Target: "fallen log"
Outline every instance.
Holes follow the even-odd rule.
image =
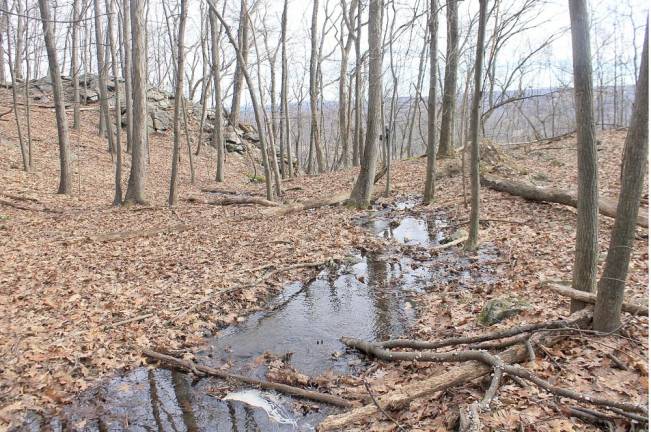
[[[442,374],[420,381],[403,386],[399,390],[377,398],[377,402],[386,409],[393,410],[407,406],[410,402],[416,399],[433,396],[437,393],[491,373],[493,368],[484,363],[476,361],[469,361]],[[318,431],[339,430],[345,430],[350,424],[362,421],[379,412],[375,404],[368,404],[342,414],[328,416],[318,427]],[[499,357],[505,364],[522,362],[529,358],[528,351],[524,345],[520,344],[511,347],[500,354]],[[580,327],[587,327],[590,322],[590,313],[584,310],[572,315],[568,320],[574,325]],[[546,334],[541,337],[539,343],[550,347],[564,338]]]
[[[261,380],[201,365],[197,365],[192,362],[147,349],[143,349],[142,354],[148,358],[168,364],[176,368],[190,372],[203,374],[220,378],[221,379],[235,381],[247,384],[267,390],[272,390],[300,398],[316,401],[343,408],[349,408],[353,406],[352,402],[337,396],[273,382]]]
[[[335,195],[323,198],[319,198],[300,203],[294,203],[274,208],[267,209],[262,211],[263,214],[269,216],[282,216],[293,213],[325,206],[341,204],[345,202],[350,196],[350,191],[342,192]]]
[[[595,293],[577,290],[557,283],[548,282],[544,282],[543,285],[549,287],[552,291],[575,300],[579,300],[585,303],[595,304],[597,296]],[[622,306],[622,311],[630,313],[634,315],[645,316],[649,315],[648,306],[624,302]]]
[[[481,178],[481,185],[500,192],[505,192],[532,201],[557,203],[577,208],[577,198],[576,193],[549,187],[538,187],[531,184],[484,174]],[[613,218],[616,218],[617,208],[617,201],[606,197],[599,197],[599,212],[603,215]],[[639,212],[637,223],[640,226],[648,228],[648,214],[643,210]]]

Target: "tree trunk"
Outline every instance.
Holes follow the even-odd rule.
[[[11,27],[8,22],[6,26],[8,62],[11,80],[12,94],[13,110],[16,123],[16,127],[19,147],[20,148],[24,171],[28,172],[30,167],[29,162],[29,158],[23,137],[18,108],[17,81],[15,74],[15,69],[12,57],[11,44],[12,40],[10,31]],[[4,61],[2,58],[0,61]]]
[[[14,78],[17,82],[23,80],[22,68],[24,45],[25,47],[24,29],[26,18],[26,9],[21,0],[15,0],[16,18],[17,25],[15,37],[16,41],[15,48],[14,73]]]
[[[188,9],[188,0],[180,0],[180,13],[177,43],[175,95],[173,128],[174,138],[173,147],[172,168],[168,201],[170,208],[176,204],[178,168],[180,155],[181,130],[180,126],[182,105],[184,74],[184,60],[185,54],[184,43],[185,27]]]
[[[292,153],[290,139],[290,125],[289,116],[288,93],[288,71],[287,44],[286,40],[287,30],[288,0],[284,0],[283,12],[281,20],[281,104],[281,145],[285,147],[287,151],[287,162],[288,164],[287,173],[290,178],[294,176],[294,169],[292,159]],[[296,157],[298,160],[298,153]]]
[[[589,30],[590,24],[586,0],[569,0],[572,40],[575,104],[577,133],[578,183],[577,224],[575,258],[572,287],[579,290],[595,291],[598,251],[598,195],[597,152],[594,127],[591,52]],[[582,302],[572,301],[571,312],[579,310],[585,306]]]
[[[369,52],[369,82],[368,113],[366,137],[364,152],[359,175],[353,188],[350,199],[353,204],[360,209],[369,207],[377,163],[378,147],[378,139],[381,132],[381,120],[382,76],[382,12],[384,5],[384,0],[370,0],[369,7],[369,32],[368,36]]]
[[[56,118],[59,147],[60,175],[60,180],[57,194],[72,194],[72,173],[70,167],[69,142],[68,129],[60,70],[57,58],[56,45],[56,41],[51,21],[48,0],[39,0],[39,6],[41,14],[44,38],[48,57],[49,72],[52,79]]]
[[[436,135],[436,102],[437,94],[436,90],[437,84],[437,57],[438,51],[437,47],[438,17],[438,0],[430,0],[429,22],[430,42],[430,77],[428,101],[428,130],[427,161],[426,176],[423,200],[424,204],[429,204],[433,202],[434,196],[436,173],[436,154],[437,150]]]
[[[224,170],[224,159],[225,155],[222,129],[223,125],[223,118],[221,106],[222,92],[221,88],[220,63],[220,40],[221,30],[214,12],[209,12],[210,20],[212,68],[212,76],[215,99],[214,116],[214,121],[212,133],[212,144],[217,148],[217,158],[215,180],[218,182],[223,182],[225,177]]]
[[[123,0],[122,15],[122,23],[123,43],[124,53],[123,74],[125,82],[125,95],[126,117],[126,150],[128,154],[132,151],[133,133],[133,102],[132,79],[132,61],[130,29],[130,17],[129,8],[130,0]]]
[[[357,6],[357,24],[355,44],[356,61],[355,72],[355,121],[353,149],[353,166],[359,166],[361,158],[362,148],[362,98],[361,71],[362,67],[361,54],[362,14],[362,1],[359,0]]]
[[[471,146],[470,178],[471,188],[471,205],[468,240],[465,245],[465,250],[475,250],[477,247],[479,228],[480,198],[480,182],[479,165],[480,161],[479,146],[479,127],[482,102],[482,88],[484,47],[486,20],[487,0],[480,0],[479,24],[474,71],[474,90],[472,104],[470,124]]]
[[[71,71],[74,99],[73,129],[79,129],[80,125],[80,104],[79,81],[79,64],[78,60],[79,54],[79,21],[80,17],[79,0],[73,0],[73,9],[72,38],[71,43],[72,47],[71,58]]]
[[[109,152],[114,153],[115,151],[113,129],[110,119],[109,107],[107,89],[107,66],[105,62],[105,47],[104,43],[105,39],[103,32],[101,18],[104,14],[101,9],[99,0],[94,0],[94,4],[95,12],[94,16],[95,22],[96,50],[98,70],[98,77],[100,104],[100,122],[104,126],[100,128],[100,132],[106,131],[108,144],[108,148]]]
[[[446,60],[443,97],[442,104],[442,111],[441,130],[438,151],[438,157],[450,157],[453,151],[454,121],[456,110],[457,84],[458,52],[458,40],[459,36],[458,23],[458,5],[456,1],[447,2],[446,8],[447,18],[447,37]]]
[[[318,116],[318,83],[317,64],[320,60],[318,57],[318,41],[317,28],[318,18],[319,0],[314,0],[312,13],[311,36],[310,74],[309,92],[310,94],[310,111],[311,115],[310,128],[310,150],[314,149],[316,155],[317,169],[318,173],[324,172],[324,162],[320,142]],[[308,165],[311,169],[309,173],[314,175],[312,161],[311,157]]]
[[[249,44],[248,40],[249,26],[247,20],[248,9],[247,0],[241,0],[240,20],[240,24],[238,32],[238,49],[240,50],[242,57],[242,64],[237,61],[233,81],[233,93],[230,116],[230,122],[233,127],[237,127],[239,120],[241,98],[244,82],[243,70],[248,66],[248,48]]]
[[[115,179],[115,192],[113,205],[120,206],[122,202],[122,159],[121,136],[122,113],[120,99],[120,95],[118,77],[118,70],[116,46],[114,34],[113,19],[114,21],[114,4],[112,0],[105,0],[108,19],[108,33],[110,54],[111,56],[112,71],[114,79],[115,117],[116,126],[115,141],[116,158]]]
[[[145,29],[144,12],[145,0],[130,0],[131,35],[133,74],[132,79],[133,89],[133,108],[131,169],[128,186],[125,198],[125,203],[134,204],[146,204],[145,195],[147,136],[147,101],[146,97],[147,79],[147,69],[145,39]]]
[[[632,117],[626,140],[622,166],[622,180],[616,218],[611,235],[609,248],[602,276],[599,282],[593,325],[595,330],[605,332],[613,332],[621,326],[621,312],[624,295],[624,291],[635,232],[635,225],[644,184],[648,146],[648,24],[646,31]]]

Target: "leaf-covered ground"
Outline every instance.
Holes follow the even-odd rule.
[[[122,369],[135,367],[143,362],[138,350],[143,347],[189,350],[202,343],[204,336],[260,307],[270,293],[277,291],[284,281],[310,277],[308,273],[281,274],[256,287],[220,294],[224,290],[257,280],[272,264],[277,266],[342,257],[355,247],[373,248],[384,242],[352,223],[357,211],[343,207],[326,207],[278,218],[263,217],[258,206],[212,206],[184,200],[189,197],[209,198],[202,187],[264,196],[264,185],[248,181],[253,172],[248,157],[228,155],[225,184],[214,183],[214,152],[206,147],[196,161],[196,183],[191,186],[187,158],[183,157],[178,205],[172,210],[165,207],[171,162],[171,135],[152,135],[147,193],[151,205],[145,208],[112,208],[114,169],[104,141],[96,135],[96,112],[83,112],[82,131],[71,131],[75,192],[71,198],[55,194],[58,182],[58,163],[53,111],[36,108],[32,114],[34,167],[31,173],[22,172],[14,122],[2,122],[0,149],[0,353],[0,429],[16,424],[27,408],[52,414],[85,389]],[[576,210],[558,205],[540,204],[482,189],[482,214],[484,218],[522,221],[518,224],[491,222],[482,225],[481,241],[497,248],[504,259],[493,264],[499,281],[488,288],[480,285],[461,289],[454,282],[422,293],[420,316],[412,335],[424,338],[439,338],[446,334],[481,331],[474,318],[487,299],[511,292],[531,302],[533,308],[499,326],[560,317],[568,311],[568,301],[540,288],[542,280],[571,278]],[[528,367],[555,382],[588,392],[642,402],[647,395],[648,319],[626,317],[626,337],[570,337]],[[526,430],[587,430],[592,428],[556,410],[564,404],[533,388],[523,389],[507,382],[502,388],[491,412],[481,416],[485,426],[496,429],[522,427]],[[575,183],[576,160],[572,139],[545,146],[563,149],[509,150],[509,162],[518,166],[517,175],[541,184],[572,188]],[[458,405],[482,397],[481,383],[472,383],[429,400],[415,401],[408,410],[394,414],[398,421],[412,430],[442,429],[454,422]],[[287,202],[325,196],[350,189],[355,174],[353,170],[312,177],[305,176],[285,182]],[[379,364],[366,377],[376,395],[447,369],[447,365]],[[625,131],[601,134],[600,173],[602,193],[617,196],[619,165]],[[647,298],[648,256],[646,230],[638,230],[627,291],[629,301],[643,301]],[[421,192],[424,177],[425,159],[417,159],[394,164],[392,198]],[[468,210],[464,207],[460,175],[437,182],[438,206],[460,223],[467,219]],[[357,428],[368,430],[390,430],[396,426],[378,415]],[[600,216],[600,249],[605,257],[612,220]],[[357,379],[337,386],[337,391],[360,396],[367,392]],[[616,370],[606,354],[614,351],[629,369]],[[120,233],[124,238],[102,242],[102,235]],[[139,237],[148,230],[169,228],[168,232]],[[148,318],[117,326],[110,325],[143,315]],[[185,314],[192,305],[208,296],[209,301]],[[433,210],[419,207],[415,210],[426,215]],[[172,229],[182,224],[190,229],[178,232]],[[125,187],[129,160],[124,163]]]

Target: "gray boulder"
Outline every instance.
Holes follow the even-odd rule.
[[[479,324],[486,326],[490,326],[498,323],[508,318],[515,316],[530,307],[528,303],[521,299],[511,296],[506,296],[489,300],[484,306],[478,317]]]

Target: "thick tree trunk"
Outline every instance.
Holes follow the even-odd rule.
[[[428,102],[428,130],[427,161],[426,176],[423,200],[424,204],[429,204],[433,202],[434,196],[436,173],[436,154],[437,150],[436,135],[436,115],[437,81],[437,58],[438,52],[437,43],[438,39],[437,35],[438,31],[438,0],[430,0],[430,7],[429,28],[430,38],[430,76]]]
[[[595,291],[596,279],[598,252],[598,195],[597,152],[594,125],[591,54],[590,41],[590,23],[588,9],[586,0],[569,0],[572,40],[575,103],[577,134],[578,182],[577,224],[575,258],[572,286],[575,290]],[[575,311],[585,306],[582,302],[572,301],[571,311]]]
[[[133,74],[132,79],[133,89],[133,116],[131,168],[128,186],[125,198],[125,203],[134,204],[145,204],[146,154],[147,148],[147,101],[146,97],[147,79],[147,66],[146,59],[144,9],[145,0],[130,0],[132,54]]]
[[[70,164],[68,129],[60,70],[57,58],[56,45],[56,41],[50,16],[49,5],[49,0],[39,0],[39,6],[41,14],[44,38],[48,57],[49,71],[52,80],[53,90],[59,147],[60,175],[60,180],[57,194],[72,194],[72,174]]]
[[[211,42],[212,70],[212,76],[215,99],[214,116],[214,120],[212,134],[212,144],[217,148],[217,158],[215,178],[216,182],[223,182],[225,178],[224,167],[224,161],[225,155],[223,135],[223,118],[221,106],[222,95],[220,69],[221,65],[220,56],[220,42],[221,28],[214,13],[209,11],[210,21]]]
[[[459,36],[458,23],[458,5],[456,1],[451,1],[446,4],[447,24],[447,37],[446,60],[442,108],[441,130],[438,151],[438,157],[451,157],[453,149],[454,125],[454,119],[456,111],[457,85],[458,53],[458,40]]]
[[[318,43],[317,27],[318,19],[319,0],[314,0],[312,13],[311,36],[310,74],[309,90],[310,96],[310,149],[315,151],[318,174],[325,171],[322,149],[320,143],[320,137],[318,117],[318,80],[317,65],[320,60],[317,47]],[[314,174],[314,168],[312,164],[312,158],[310,158],[308,166],[313,169],[308,169],[310,174]]]
[[[185,110],[182,103],[184,83],[184,68],[185,54],[184,43],[185,29],[188,7],[188,0],[180,0],[180,14],[178,28],[176,66],[175,95],[174,111],[173,130],[174,135],[172,165],[168,203],[170,207],[174,206],[176,202],[178,169],[180,154],[181,128],[180,126],[181,116],[181,110]]]
[[[381,124],[382,72],[382,13],[384,5],[384,0],[370,0],[369,7],[369,33],[368,37],[369,51],[369,80],[368,114],[366,140],[360,171],[350,197],[351,202],[360,209],[369,207],[377,163],[379,135],[382,133]]]
[[[611,235],[609,248],[602,276],[599,282],[597,299],[594,314],[594,330],[608,332],[615,331],[621,324],[621,313],[625,286],[635,232],[635,225],[644,184],[645,171],[647,167],[648,143],[648,22],[646,31],[631,123],[626,139],[622,167],[622,180],[615,222]]]
[[[359,166],[361,162],[362,144],[362,98],[361,71],[362,65],[361,56],[362,12],[362,1],[359,0],[357,6],[357,21],[355,45],[356,60],[355,71],[355,124],[353,142],[353,158],[352,162],[353,166]]]
[[[472,104],[470,124],[471,146],[470,176],[471,190],[471,205],[469,229],[469,236],[465,246],[465,250],[473,250],[477,248],[479,227],[480,201],[480,182],[479,165],[480,161],[479,144],[479,127],[482,102],[482,91],[483,69],[484,47],[486,20],[487,8],[487,0],[480,0],[479,24],[474,71],[474,90]]]
[[[512,195],[519,196],[531,201],[557,203],[577,208],[578,202],[577,195],[573,192],[552,188],[542,188],[526,183],[497,177],[489,175],[483,175],[480,182],[484,186],[497,191],[508,193]],[[603,197],[599,199],[599,212],[603,215],[613,218],[617,216],[617,202],[609,198]],[[636,220],[638,225],[644,227],[648,227],[648,217],[644,214],[639,214]]]
[[[233,93],[230,116],[230,123],[236,128],[239,120],[241,97],[243,91],[244,81],[244,77],[243,70],[248,66],[248,53],[249,43],[248,39],[249,29],[249,25],[247,21],[248,7],[247,0],[241,0],[240,19],[240,26],[238,32],[238,49],[240,50],[243,62],[237,62],[234,76]]]

